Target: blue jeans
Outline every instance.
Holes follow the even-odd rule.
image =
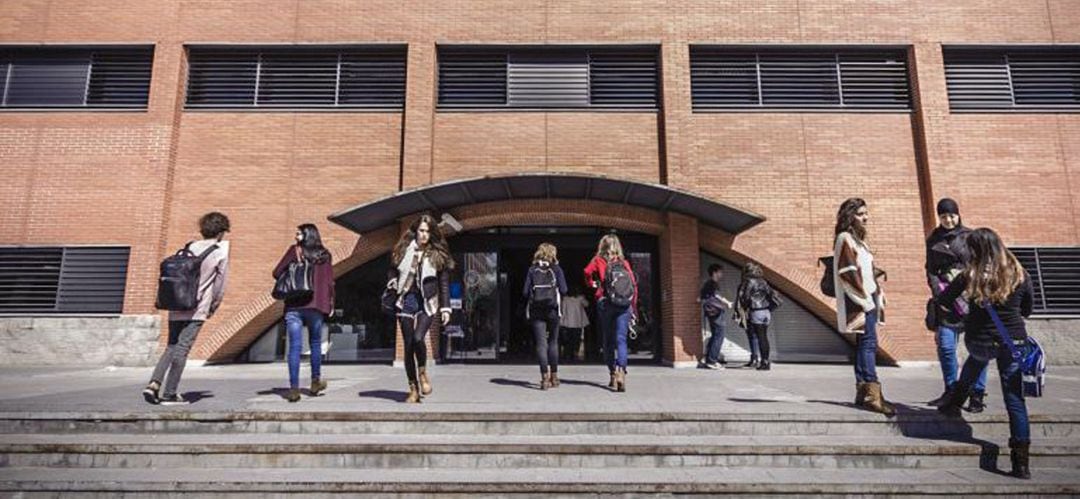
[[[866,318],[865,323],[865,331],[860,334],[856,334],[855,364],[854,368],[856,381],[864,383],[873,382],[877,382],[876,365],[877,333],[878,311],[876,308],[865,314]]]
[[[996,359],[998,371],[1000,376],[1004,402],[1008,414],[1010,429],[1010,444],[1030,443],[1030,430],[1027,410],[1023,394],[1022,375],[1019,363],[1014,361],[1008,348],[996,345],[982,346],[969,344],[969,356],[963,366],[956,389],[965,394],[970,391],[980,373],[984,373],[991,359]],[[1027,348],[1018,345],[1018,349]]]
[[[309,332],[311,373],[312,379],[321,379],[321,330],[326,316],[317,309],[306,308],[286,310],[284,319],[288,336],[288,351],[287,356],[289,372],[290,388],[299,389],[299,372],[302,347],[302,333],[305,323]]]
[[[952,388],[957,380],[959,365],[956,350],[960,333],[958,329],[945,326],[939,326],[935,337],[938,355],[946,391]],[[974,384],[974,390],[981,393],[985,393],[989,365],[981,372]]]
[[[705,361],[708,363],[723,363],[724,361],[721,351],[725,333],[724,329],[723,314],[713,318],[707,318],[711,334],[706,346],[706,357]]]
[[[605,360],[610,372],[614,372],[617,366],[625,370],[627,366],[627,338],[631,313],[630,307],[620,307],[609,304],[606,300],[601,300],[598,304],[599,314],[601,321],[601,330],[603,335]]]
[[[761,351],[760,344],[758,337],[752,330],[748,325],[745,331],[748,341],[749,348],[750,350],[751,360],[755,360],[760,358]]]

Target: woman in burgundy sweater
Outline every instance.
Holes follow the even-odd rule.
[[[314,224],[304,224],[297,227],[296,238],[297,244],[290,246],[280,260],[273,273],[275,280],[288,269],[289,264],[303,258],[314,264],[313,283],[313,291],[310,296],[297,300],[286,300],[284,319],[288,336],[288,360],[290,388],[286,398],[290,403],[300,401],[299,378],[299,369],[302,346],[301,342],[303,328],[306,324],[309,333],[311,372],[311,396],[317,396],[327,388],[327,383],[321,379],[321,334],[326,318],[332,314],[334,303],[334,281],[331,255],[323,245],[318,229]]]

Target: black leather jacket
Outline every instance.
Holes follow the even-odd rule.
[[[774,289],[762,278],[758,277],[754,277],[746,280],[740,288],[737,299],[742,308],[749,311],[768,309],[774,309],[780,305],[781,301]]]

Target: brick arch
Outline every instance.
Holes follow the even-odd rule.
[[[592,200],[531,199],[502,201],[462,206],[449,211],[467,231],[508,225],[594,225],[661,236],[667,228],[667,220],[662,211]],[[763,251],[749,252],[734,245],[735,237],[724,231],[703,225],[698,232],[699,247],[738,264],[752,259],[762,264],[771,280],[779,288],[828,324],[835,323],[835,309],[828,302],[833,301],[816,291],[816,279]],[[194,355],[212,362],[227,361],[237,356],[283,314],[282,305],[266,294],[256,298],[208,332],[206,341],[200,344]],[[365,234],[352,245],[344,244],[330,248],[334,256],[334,275],[338,277],[390,251],[398,236],[399,226],[389,226]],[[889,361],[894,361],[886,338],[879,338],[882,356]]]

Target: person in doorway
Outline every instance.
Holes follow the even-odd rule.
[[[435,316],[439,316],[442,327],[449,323],[451,312],[449,300],[449,273],[455,265],[445,238],[436,220],[431,215],[425,214],[417,218],[401,236],[392,253],[392,265],[390,279],[386,286],[398,292],[396,304],[400,328],[402,332],[405,357],[405,367],[409,388],[405,403],[421,403],[421,397],[429,395],[433,390],[427,372],[427,352],[425,338]]]
[[[230,230],[230,220],[221,212],[210,212],[199,219],[199,231],[202,239],[191,242],[185,248],[196,255],[205,255],[200,264],[197,305],[193,310],[170,311],[168,319],[168,343],[151,376],[151,380],[142,392],[145,400],[151,404],[175,405],[188,403],[178,391],[180,379],[185,367],[190,350],[204,322],[213,316],[223,300],[228,270],[229,243],[223,238]]]
[[[556,246],[549,243],[541,243],[535,253],[532,264],[527,272],[523,292],[526,305],[526,317],[533,333],[535,348],[541,374],[540,390],[545,390],[559,386],[558,372],[559,354],[559,328],[562,300],[567,291],[567,286],[563,270],[558,263]]]
[[[705,281],[699,293],[699,298],[704,316],[710,332],[710,336],[706,345],[706,355],[700,360],[700,367],[711,369],[723,369],[725,363],[722,351],[722,346],[724,339],[724,329],[725,311],[732,307],[732,302],[721,295],[719,287],[723,274],[722,267],[718,264],[711,264],[708,268],[708,277]]]
[[[973,231],[966,237],[966,246],[970,253],[970,260],[963,270],[934,301],[943,312],[952,307],[956,299],[965,293],[973,306],[964,318],[965,340],[969,355],[964,364],[959,379],[947,395],[938,410],[948,416],[959,417],[961,406],[992,359],[996,361],[1009,422],[1010,434],[1009,445],[1013,477],[1030,479],[1029,459],[1030,429],[1023,389],[1022,371],[1019,360],[1014,358],[1012,350],[1018,350],[1022,358],[1030,347],[1026,340],[1028,336],[1024,319],[1031,314],[1033,307],[1033,285],[1030,276],[993,230],[981,227]],[[997,315],[1005,331],[999,331],[992,313]],[[1007,336],[1014,348],[1005,343]]]
[[[313,266],[311,295],[286,301],[284,317],[288,341],[287,357],[290,387],[285,399],[292,403],[298,402],[301,397],[299,386],[299,374],[302,349],[302,335],[305,325],[308,331],[310,350],[311,379],[310,396],[318,396],[329,386],[321,376],[322,349],[321,345],[322,329],[328,317],[332,315],[335,299],[335,284],[331,254],[324,246],[317,226],[309,223],[298,226],[295,235],[296,243],[288,247],[273,271],[275,280],[287,271],[293,262],[304,261]]]
[[[931,290],[932,300],[936,300],[952,281],[962,272],[969,260],[970,254],[966,245],[966,238],[972,230],[963,225],[957,202],[949,198],[942,198],[937,205],[939,224],[926,239],[926,265],[927,283]],[[935,332],[935,338],[944,384],[944,394],[928,403],[933,406],[940,406],[957,379],[958,369],[957,348],[965,317],[970,306],[961,294],[947,310],[940,310],[935,306],[928,307],[927,323]],[[974,413],[982,412],[985,407],[986,382],[989,366],[978,377],[970,396],[966,409]]]
[[[567,296],[563,297],[561,304],[560,326],[564,331],[560,335],[560,340],[565,345],[564,358],[580,360],[579,350],[584,346],[584,329],[590,325],[588,314],[588,300],[582,293],[579,285],[571,286]]]
[[[584,270],[585,281],[593,288],[597,304],[598,323],[603,341],[603,349],[610,376],[609,387],[619,392],[626,392],[627,337],[631,322],[635,321],[637,306],[637,287],[636,280],[629,262],[625,257],[620,240],[615,234],[609,234],[602,237],[599,243],[597,253]]]
[[[839,333],[855,333],[856,345],[854,368],[857,385],[855,405],[890,416],[895,415],[895,408],[884,397],[876,369],[877,328],[884,323],[884,294],[878,279],[879,273],[874,264],[874,256],[867,242],[869,214],[866,202],[859,198],[851,198],[844,201],[838,209],[835,230],[833,271],[837,300],[837,320]]]
[[[754,262],[747,262],[744,266],[741,280],[736,298],[740,309],[745,316],[744,321],[748,335],[754,339],[760,350],[760,360],[756,369],[766,371],[771,369],[770,356],[770,344],[768,338],[768,328],[771,323],[772,312],[782,304],[780,297],[764,278],[761,266]],[[754,364],[755,358],[752,356],[750,365]]]

